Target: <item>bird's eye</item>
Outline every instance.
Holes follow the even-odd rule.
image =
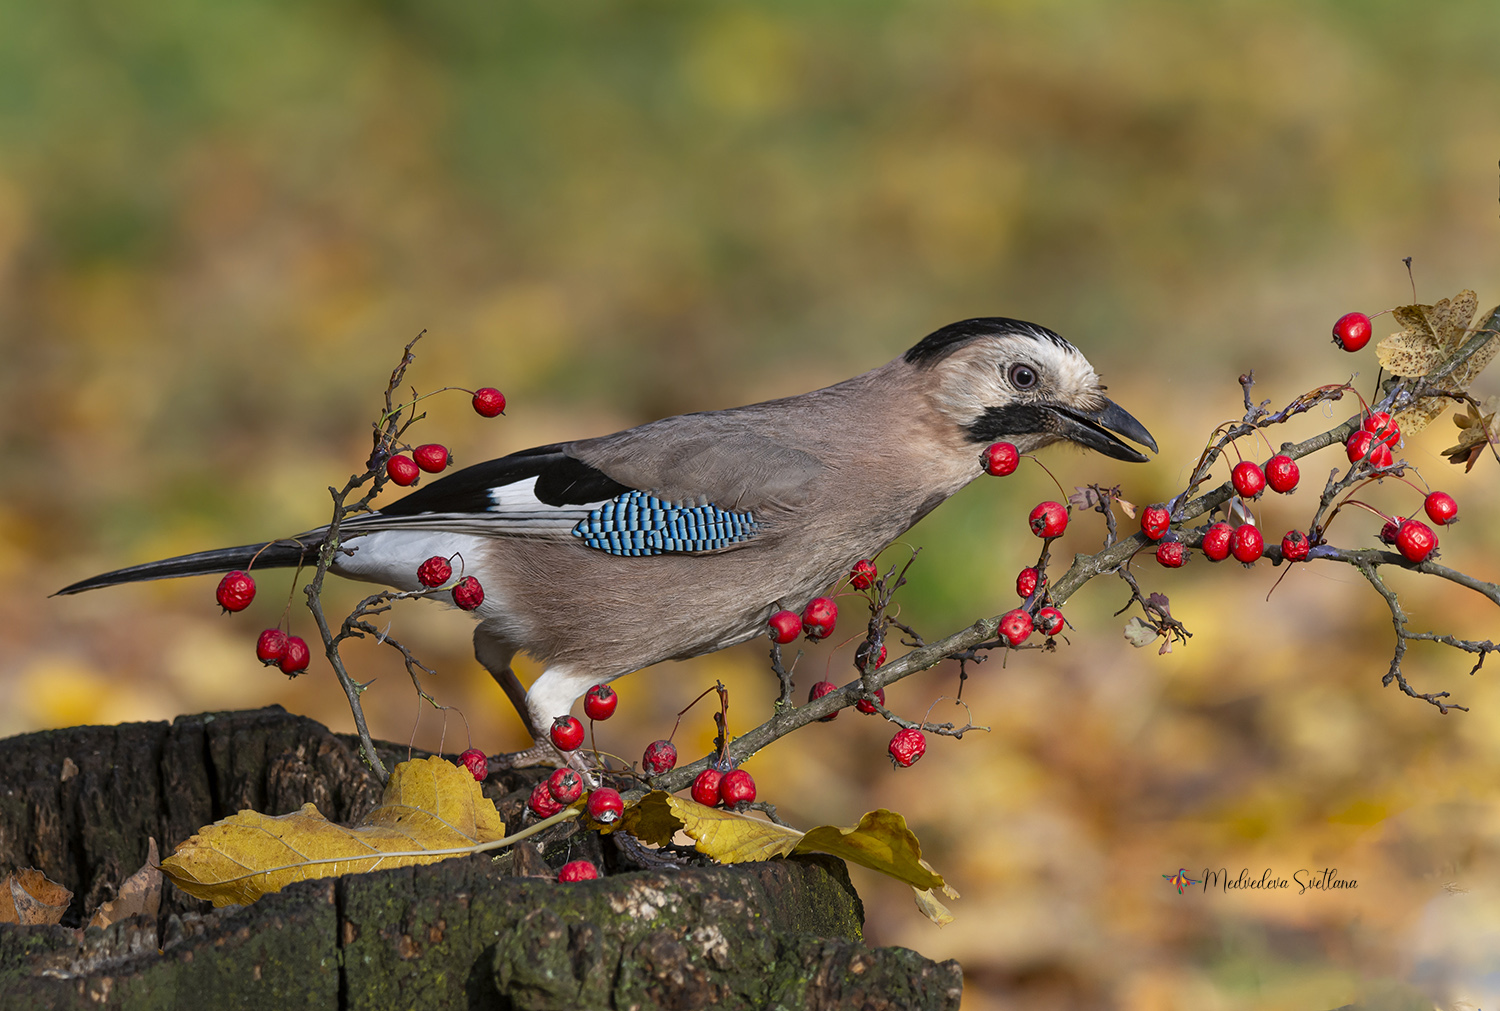
[[[1037,374],[1033,368],[1024,364],[1015,364],[1010,367],[1008,375],[1011,385],[1018,389],[1029,389],[1037,383]]]

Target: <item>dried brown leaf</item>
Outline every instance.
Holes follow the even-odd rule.
[[[72,892],[59,883],[49,880],[41,870],[28,868],[13,872],[0,883],[0,923],[11,923],[23,925],[45,925],[58,923],[66,911],[72,897]]]
[[[1148,623],[1138,616],[1133,616],[1124,627],[1124,636],[1131,645],[1137,648],[1141,648],[1155,641],[1159,633]]]
[[[162,888],[162,875],[157,844],[154,838],[148,838],[148,854],[144,865],[122,884],[115,899],[102,904],[90,920],[90,925],[103,927],[135,915],[144,915],[156,918],[159,911]]]

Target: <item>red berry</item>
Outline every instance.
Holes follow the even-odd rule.
[[[1033,622],[1030,616],[1023,610],[1015,609],[1002,616],[998,628],[999,634],[1013,646],[1018,646],[1028,638],[1033,630]]]
[[[1343,351],[1354,352],[1360,350],[1368,343],[1372,334],[1371,318],[1360,312],[1352,312],[1340,317],[1333,326],[1333,340]]]
[[[1311,547],[1311,543],[1307,535],[1299,530],[1293,530],[1286,533],[1282,539],[1281,544],[1283,558],[1291,562],[1303,561],[1308,557]]]
[[[1044,538],[1054,538],[1062,535],[1068,524],[1068,515],[1064,505],[1049,500],[1036,506],[1029,516],[1029,524],[1032,531],[1036,536]]]
[[[1035,624],[1044,634],[1050,637],[1056,635],[1065,627],[1066,623],[1063,614],[1059,609],[1050,606],[1041,609],[1037,615]]]
[[[1288,493],[1295,489],[1300,479],[1300,470],[1293,459],[1283,454],[1278,454],[1269,459],[1265,465],[1264,471],[1267,482],[1274,492],[1284,494]]]
[[[1016,590],[1019,597],[1028,598],[1036,591],[1040,578],[1038,571],[1035,567],[1026,567],[1019,572],[1016,581]]]
[[[501,392],[493,388],[486,387],[478,390],[473,394],[472,405],[475,411],[482,416],[488,418],[493,418],[503,413],[506,405],[506,400]]]
[[[1221,561],[1229,556],[1233,529],[1225,522],[1216,522],[1210,526],[1204,534],[1202,546],[1205,555],[1212,561]]]
[[[837,616],[837,607],[835,602],[827,597],[816,597],[807,605],[801,617],[803,629],[809,639],[820,640],[827,637],[834,629]]]
[[[809,693],[809,703],[838,689],[834,683],[828,681],[819,681],[812,686]],[[818,718],[820,722],[832,722],[838,715],[838,711],[836,710],[826,716]]]
[[[1356,463],[1364,459],[1369,453],[1375,441],[1373,434],[1359,430],[1352,433],[1346,440],[1346,455],[1351,463]]]
[[[719,789],[723,774],[717,769],[710,767],[700,772],[695,779],[691,788],[691,796],[699,804],[710,807],[718,806],[719,800]]]
[[[1232,474],[1232,482],[1235,489],[1241,498],[1253,500],[1261,495],[1266,485],[1266,478],[1259,465],[1251,461],[1243,461],[1234,467]]]
[[[550,739],[553,745],[565,752],[575,750],[582,744],[585,734],[583,725],[577,718],[570,715],[564,715],[556,718],[549,732]]]
[[[417,447],[413,452],[413,457],[418,466],[423,470],[429,473],[440,473],[450,464],[450,456],[447,448],[439,444],[425,444]]]
[[[271,628],[263,631],[257,640],[256,653],[257,658],[264,664],[269,666],[277,664],[284,654],[288,638],[287,634],[278,628]]]
[[[584,697],[584,707],[586,715],[592,720],[599,721],[606,720],[612,716],[618,704],[618,694],[606,684],[599,684],[588,690]]]
[[[874,704],[870,700],[862,699],[854,705],[858,712],[868,715],[876,714],[877,711]],[[874,693],[875,702],[884,707],[886,700],[886,696],[883,688],[877,688]]]
[[[216,590],[216,599],[225,612],[238,612],[244,610],[254,599],[256,588],[254,581],[248,573],[240,570],[233,570],[223,577]]]
[[[482,586],[474,576],[466,576],[457,582],[452,589],[452,598],[458,607],[466,611],[472,611],[481,606],[484,600],[484,592]]]
[[[1383,442],[1377,440],[1374,434],[1363,429],[1352,434],[1346,442],[1346,454],[1349,460],[1355,463],[1367,459],[1373,467],[1382,468],[1392,466],[1393,456],[1389,447]]]
[[[850,583],[853,588],[860,590],[868,589],[878,576],[878,571],[873,561],[866,559],[861,559],[855,563],[850,573]]]
[[[869,640],[864,640],[856,649],[854,660],[855,667],[863,674],[867,667],[872,670],[876,670],[885,662],[887,655],[886,645],[882,643],[872,665],[870,656],[871,650]]]
[[[719,788],[719,797],[727,809],[736,809],[752,803],[756,798],[756,787],[752,776],[744,769],[736,769],[723,776]]]
[[[1167,533],[1171,525],[1170,513],[1165,507],[1158,505],[1152,505],[1143,510],[1141,522],[1142,530],[1149,539],[1154,541],[1159,540]]]
[[[394,455],[387,461],[386,470],[389,477],[395,484],[405,487],[416,483],[420,475],[420,469],[415,461],[409,457],[402,455]]]
[[[919,730],[912,728],[904,728],[897,731],[891,740],[888,749],[893,766],[899,768],[909,768],[925,754],[925,735]]]
[[[463,752],[459,757],[459,764],[468,770],[475,780],[481,782],[488,776],[488,763],[487,756],[480,750],[471,748]]]
[[[1399,551],[1405,558],[1414,563],[1420,563],[1432,555],[1438,545],[1438,539],[1430,527],[1418,520],[1408,519],[1401,523],[1396,536],[1396,545]]]
[[[431,588],[439,586],[445,583],[452,577],[452,566],[446,559],[440,556],[434,556],[423,562],[419,567],[417,573],[418,580],[423,586]]]
[[[768,620],[769,633],[774,642],[778,644],[786,644],[793,641],[802,631],[802,617],[795,612],[788,610],[781,610],[772,614]]]
[[[527,802],[527,807],[539,818],[543,819],[548,818],[562,810],[563,806],[551,794],[546,780],[536,784]]]
[[[1378,535],[1378,539],[1385,544],[1393,546],[1396,544],[1397,533],[1401,524],[1405,522],[1405,517],[1395,517],[1394,519],[1385,521]]]
[[[1187,561],[1189,554],[1181,542],[1172,541],[1159,544],[1155,552],[1157,560],[1162,566],[1170,568],[1179,568]]]
[[[1455,499],[1449,494],[1439,491],[1434,491],[1427,495],[1423,505],[1426,513],[1433,522],[1438,525],[1446,525],[1454,521],[1457,516],[1458,506]]]
[[[582,795],[584,783],[582,777],[572,768],[561,768],[554,771],[546,781],[548,791],[553,800],[559,804],[565,806],[572,804]]]
[[[1007,442],[1000,442],[990,445],[985,452],[983,458],[984,471],[993,476],[1008,476],[1016,470],[1019,462],[1020,454],[1015,446]]]
[[[1388,412],[1373,412],[1362,423],[1362,430],[1370,432],[1375,439],[1387,446],[1394,448],[1400,440],[1401,436],[1399,427]]]
[[[297,636],[288,636],[284,651],[277,665],[282,672],[290,676],[294,676],[308,667],[310,660],[310,650],[305,640]]]
[[[1236,528],[1231,538],[1230,546],[1231,552],[1237,560],[1247,565],[1252,564],[1262,556],[1264,551],[1264,537],[1260,530],[1253,525],[1247,523]]]
[[[623,801],[618,791],[605,787],[595,788],[589,795],[585,807],[586,812],[593,821],[603,824],[613,823],[622,816],[624,809]]]
[[[598,879],[600,875],[596,867],[589,861],[580,859],[566,863],[558,870],[557,881],[561,883],[571,883]]]
[[[648,745],[643,755],[643,767],[652,775],[660,775],[672,770],[679,759],[674,745],[669,740],[657,740]]]

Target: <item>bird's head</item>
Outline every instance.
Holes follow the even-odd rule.
[[[1134,417],[1105,396],[1097,373],[1079,350],[1056,333],[1041,326],[1007,318],[991,317],[960,321],[933,332],[908,351],[903,360],[924,375],[936,408],[962,430],[966,439],[980,446],[1007,440],[1024,453],[1060,441],[1069,441],[1123,461],[1142,462],[1148,458],[1116,436],[1121,436],[1157,451],[1153,437]]]

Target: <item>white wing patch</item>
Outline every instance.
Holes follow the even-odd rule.
[[[533,476],[489,489],[490,506],[484,512],[434,512],[389,516],[378,513],[345,521],[345,526],[351,533],[380,530],[430,530],[481,536],[559,538],[571,537],[574,528],[609,499],[558,507],[542,502],[535,494],[537,478]]]

